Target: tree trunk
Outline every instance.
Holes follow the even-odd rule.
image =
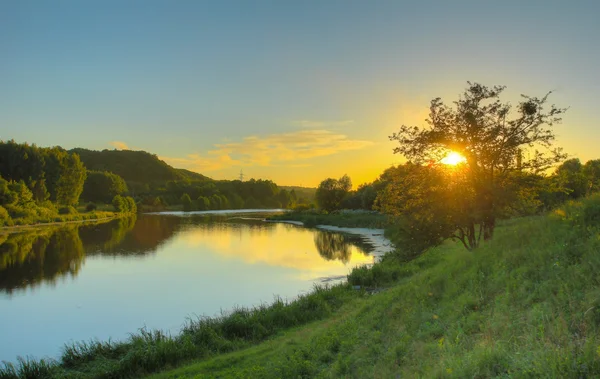
[[[492,239],[495,227],[495,217],[493,214],[489,214],[484,218],[483,225],[483,235],[484,241],[488,241],[488,240]]]

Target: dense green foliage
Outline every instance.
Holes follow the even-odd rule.
[[[501,86],[488,87],[475,83],[468,82],[468,87],[450,107],[439,98],[432,99],[426,127],[404,125],[389,138],[398,143],[394,151],[417,165],[426,164],[430,167],[443,166],[445,156],[452,151],[464,157],[464,162],[447,171],[446,179],[456,184],[450,189],[461,194],[452,199],[432,197],[425,193],[419,200],[427,202],[427,208],[435,208],[442,213],[429,220],[429,229],[439,229],[439,237],[443,239],[453,236],[461,241],[469,249],[477,248],[482,238],[486,240],[492,238],[496,222],[504,208],[510,204],[514,197],[512,192],[519,189],[521,176],[527,173],[535,174],[559,162],[567,156],[555,147],[553,126],[561,121],[561,116],[567,109],[547,104],[549,94],[541,98],[526,96],[514,107],[508,102],[504,103],[499,99],[505,88]],[[522,149],[532,149],[531,158],[526,159]],[[432,176],[430,172],[424,172],[427,179]]]
[[[295,188],[282,189],[270,180],[226,181],[215,181],[203,175],[186,170],[173,168],[156,156],[143,151],[115,150],[94,151],[83,149],[74,149],[89,170],[105,173],[103,177],[95,173],[93,181],[102,181],[104,187],[88,197],[89,190],[85,192],[83,198],[90,201],[110,202],[115,195],[128,194],[136,199],[146,211],[158,211],[166,208],[175,209],[182,209],[186,211],[253,208],[287,208],[299,203],[308,203],[312,201],[310,189],[297,188],[302,192],[301,198],[296,195]],[[125,191],[119,181],[118,176],[126,182]],[[116,175],[116,177],[109,177],[109,173]]]
[[[132,197],[128,196],[124,197],[119,195],[115,195],[112,201],[112,205],[117,213],[137,213],[137,207],[135,201]]]
[[[343,201],[347,196],[352,187],[352,183],[350,179],[347,175],[345,175],[338,179],[328,178],[322,181],[318,187],[315,194],[315,198],[318,205],[322,210],[329,212],[340,208]]]
[[[0,177],[10,182],[23,182],[32,194],[33,200],[39,203],[49,199],[60,205],[76,205],[83,190],[83,186],[86,176],[86,170],[77,154],[69,153],[60,147],[48,148],[40,148],[34,145],[19,144],[11,140],[6,142],[0,140]]]
[[[94,151],[85,149],[75,149],[71,151],[78,154],[86,167],[94,173],[90,175],[90,190],[84,193],[84,199],[91,201],[108,202],[117,194],[122,195],[127,193],[137,199],[146,210],[160,210],[166,207],[180,206],[184,211],[253,208],[286,208],[297,204],[299,200],[303,202],[312,202],[309,189],[303,189],[303,196],[299,199],[294,189],[289,190],[280,188],[270,180],[226,181],[215,181],[203,175],[182,169],[175,169],[154,155],[143,151],[115,150]],[[125,181],[125,186],[119,181],[119,177]],[[210,205],[206,205],[204,198],[208,199]],[[93,184],[102,183],[102,188]],[[95,172],[103,172],[104,177]],[[99,188],[96,192],[92,188]]]
[[[209,210],[253,208],[284,208],[291,207],[297,204],[297,196],[293,190],[280,189],[273,181],[251,179],[243,182],[238,180],[230,181],[170,181],[150,191],[145,195],[138,194],[142,197],[142,203],[145,207],[156,208],[157,203],[163,206],[181,205],[183,211],[200,211]]]
[[[226,181],[216,181],[188,170],[173,168],[153,155],[143,151],[113,150],[94,151],[83,149],[74,149],[68,152],[60,147],[42,148],[32,145],[0,141],[0,222],[0,226],[18,224],[42,223],[65,220],[65,216],[69,216],[68,220],[84,219],[91,215],[77,216],[73,209],[78,206],[80,200],[90,203],[114,205],[119,213],[134,213],[140,206],[142,211],[160,211],[166,209],[182,209],[186,211],[255,208],[288,208],[312,202],[315,190],[300,187],[280,188],[270,180]],[[98,205],[89,205],[84,209],[89,213]],[[123,201],[115,200],[116,196],[123,197]],[[302,196],[297,196],[296,190],[301,192]]]
[[[102,171],[88,171],[83,190],[82,197],[86,201],[102,203],[109,203],[117,195],[122,195],[128,191],[125,181],[119,176],[110,172]]]
[[[113,213],[101,212],[91,212],[84,214],[79,214],[73,206],[66,205],[58,206],[54,203],[48,200],[40,201],[35,201],[31,191],[24,182],[8,182],[0,177],[0,227],[7,226],[70,221],[89,220],[89,219],[110,217]]]
[[[185,171],[179,171],[170,166],[155,155],[142,151],[120,150],[107,150],[97,151],[78,148],[70,151],[78,154],[85,165],[89,170],[96,171],[104,171],[111,172],[118,175],[128,183],[132,183],[140,185],[148,185],[154,183],[163,183],[173,180],[181,180],[190,179],[190,175]],[[200,179],[207,179],[204,176]]]
[[[85,168],[76,154],[69,153],[59,147],[49,148],[40,148],[34,145],[19,144],[11,140],[6,142],[0,141],[0,208],[0,226],[5,226],[83,219],[91,216],[79,216],[73,207],[77,205],[82,192],[87,173]]]

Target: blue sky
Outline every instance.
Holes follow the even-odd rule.
[[[0,1],[0,138],[40,144],[99,149],[122,147],[151,151],[173,165],[198,171],[216,178],[234,178],[242,167],[248,176],[268,178],[282,184],[315,185],[324,177],[348,174],[358,183],[373,179],[386,167],[403,159],[391,153],[393,145],[386,138],[402,124],[422,124],[430,98],[440,96],[450,102],[464,89],[467,80],[508,86],[506,99],[517,100],[519,94],[542,95],[553,89],[553,102],[571,107],[557,133],[567,152],[584,160],[600,157],[596,146],[600,138],[600,108],[595,104],[600,91],[599,4],[595,1],[327,1],[153,1]]]

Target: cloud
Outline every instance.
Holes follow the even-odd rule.
[[[336,127],[347,126],[353,124],[355,120],[348,120],[330,121],[308,120],[295,120],[291,122],[295,125],[306,128],[319,128]]]
[[[230,167],[261,166],[273,166],[282,165],[300,167],[307,164],[298,161],[335,154],[340,152],[361,149],[373,145],[373,141],[359,140],[354,140],[343,134],[339,134],[326,130],[300,130],[287,133],[274,134],[263,137],[253,136],[245,137],[242,141],[214,145],[214,149],[208,151],[205,155],[193,154],[180,158],[161,157],[159,158],[174,166],[201,172],[218,170]]]
[[[129,148],[127,144],[121,141],[111,141],[110,144],[112,146],[118,150],[129,150]]]

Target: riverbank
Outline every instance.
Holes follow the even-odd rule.
[[[374,277],[387,270],[396,274],[387,276],[386,289],[378,294],[355,297],[328,318],[297,328],[287,330],[256,346],[206,359],[155,375],[154,379],[206,377],[219,378],[346,377],[350,378],[435,377],[439,378],[492,377],[594,377],[600,376],[600,281],[597,275],[600,263],[600,198],[567,205],[562,209],[549,215],[509,220],[500,223],[494,239],[473,252],[469,252],[458,243],[448,242],[407,263],[396,261],[392,254],[369,270]]]
[[[0,378],[43,377],[69,378],[104,377],[139,377],[162,370],[154,378],[202,378],[375,377],[594,377],[600,375],[600,280],[597,273],[600,268],[600,197],[568,205],[548,215],[509,220],[499,223],[494,239],[472,253],[450,240],[405,264],[390,253],[370,268],[355,269],[348,277],[348,284],[316,291],[289,304],[280,301],[252,310],[238,310],[221,319],[203,319],[186,327],[180,336],[168,336],[159,332],[141,332],[124,343],[95,342],[68,347],[58,363],[24,361],[20,369],[0,368]],[[379,291],[363,291],[362,287],[377,287]],[[354,285],[361,285],[361,290],[352,290]]]
[[[315,225],[314,227],[318,229],[325,230],[333,232],[351,234],[359,236],[371,249],[369,253],[375,257],[375,261],[379,261],[387,253],[394,250],[394,246],[390,240],[385,237],[385,230],[365,227],[343,227],[331,225]],[[289,220],[267,219],[266,222],[286,223],[298,226],[305,226],[302,221]]]
[[[95,211],[97,212],[81,213],[70,215],[62,215],[55,218],[61,221],[45,222],[43,221],[20,225],[4,226],[0,227],[0,234],[5,233],[9,233],[32,229],[40,227],[79,223],[108,221],[130,214],[102,211]]]

